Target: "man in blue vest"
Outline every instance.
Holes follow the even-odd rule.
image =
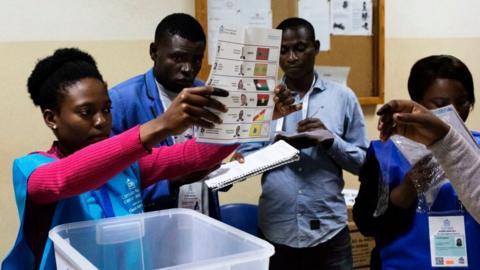
[[[142,74],[127,80],[113,87],[109,92],[112,103],[112,110],[113,122],[112,133],[117,134],[137,125],[148,121],[163,113],[182,89],[192,87],[203,86],[205,82],[195,79],[200,70],[206,44],[206,39],[203,29],[196,19],[187,14],[175,13],[164,18],[158,25],[155,32],[155,39],[150,45],[150,56],[154,63],[153,68]],[[207,172],[194,175],[189,175],[182,177],[184,186],[174,186],[168,181],[161,181],[157,184],[145,189],[142,195],[146,212],[149,211],[176,207],[190,208],[219,219],[219,210],[218,195],[209,191],[202,183],[193,183],[203,177]],[[161,144],[170,145],[192,138],[194,130],[190,129],[178,136],[170,137]]]

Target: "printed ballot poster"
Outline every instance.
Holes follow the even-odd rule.
[[[200,128],[196,130],[196,137],[198,142],[227,144],[269,140],[271,123],[274,107],[274,90],[279,62],[280,47],[282,34],[280,30],[264,28],[233,26],[221,26],[219,30],[215,59],[206,84],[229,91],[229,97],[215,97],[230,109],[225,113],[219,113],[223,122],[210,129]]]

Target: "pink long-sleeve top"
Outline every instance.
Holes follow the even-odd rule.
[[[142,187],[152,184],[160,179],[166,179],[213,167],[234,151],[237,145],[227,146],[221,146],[202,144],[198,144],[193,140],[189,140],[184,143],[168,147],[155,148],[149,153],[140,142],[139,125],[132,129],[103,141],[88,146],[66,157],[62,156],[55,144],[49,151],[39,153],[59,159],[41,166],[34,170],[28,180],[27,192],[26,213],[24,219],[24,232],[28,243],[34,255],[36,268],[39,266],[55,209],[57,201],[99,188],[114,176],[122,171],[138,160]]]
[[[100,187],[117,174],[138,160],[139,162],[142,189],[161,179],[166,179],[196,171],[209,169],[219,163],[235,149],[238,145],[222,146],[203,144],[197,144],[194,139],[181,144],[176,144],[172,146],[155,148],[149,154],[140,142],[139,125],[123,133],[103,141],[88,146],[66,157],[62,156],[55,144],[49,151],[40,153],[60,159],[39,167],[30,176],[28,182],[28,197],[34,204],[46,204],[77,195]]]

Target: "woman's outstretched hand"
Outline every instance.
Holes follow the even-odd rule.
[[[434,115],[427,109],[421,105],[413,101],[407,100],[392,100],[381,107],[376,114],[380,116],[377,128],[380,132],[380,139],[386,141],[391,135],[398,134],[428,146],[442,138],[448,133],[450,126]]]
[[[216,124],[222,123],[221,118],[212,111],[227,112],[226,106],[217,100],[212,98],[213,95],[218,96],[229,96],[227,91],[209,86],[201,86],[203,87],[184,88],[172,102],[168,109],[160,116],[144,124],[140,128],[140,134],[141,140],[145,148],[149,149],[163,140],[168,136],[182,133],[186,130],[194,125],[206,128],[211,128]]]

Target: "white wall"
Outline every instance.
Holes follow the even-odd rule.
[[[386,12],[385,21],[385,33],[387,38],[418,38],[422,39],[427,38],[461,38],[480,37],[479,17],[480,5],[480,1],[476,0],[385,0],[385,8]]]
[[[155,28],[161,18],[173,12],[184,12],[194,15],[194,0],[176,0],[172,1],[164,0],[105,0],[101,1],[95,0],[50,0],[46,1],[24,0],[8,0],[2,2],[0,10],[0,42],[11,41],[15,42],[22,41],[46,41],[69,40],[148,40],[153,39]]]
[[[472,74],[476,88],[475,93],[478,100],[480,96],[480,49],[480,15],[480,1],[476,0],[424,0],[420,1],[412,0],[386,0],[386,20],[385,24],[386,40],[386,62],[385,79],[386,87],[385,94],[386,100],[397,98],[409,99],[406,86],[410,67],[420,58],[434,54],[450,54],[456,56],[468,66]],[[470,115],[466,125],[475,130],[480,130],[480,112],[477,106]]]

